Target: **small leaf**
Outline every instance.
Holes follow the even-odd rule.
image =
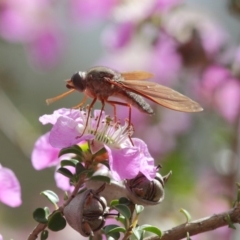
[[[76,174],[79,175],[87,169],[79,162],[78,162],[75,167],[76,167]]]
[[[48,200],[56,206],[56,205],[59,201],[59,199],[57,195],[57,194],[52,191],[48,190],[46,190],[40,193],[40,194],[45,196],[45,198],[46,196]]]
[[[119,204],[129,205],[131,203],[129,199],[124,197],[120,197],[122,198],[119,198]]]
[[[119,204],[119,200],[117,199],[112,200],[110,203],[111,208],[112,207]]]
[[[141,226],[140,227],[141,231],[142,230],[156,234],[157,236],[161,238],[162,234],[161,230],[154,226],[153,226],[146,224]]]
[[[106,225],[108,226],[104,227],[104,232],[107,234],[115,232],[121,232],[125,233],[126,231],[126,229],[122,227],[117,226],[119,225],[112,224],[110,225]]]
[[[61,149],[58,156],[59,157],[65,154],[75,154],[79,156],[82,156],[83,152],[81,148],[77,145],[73,145],[73,146]]]
[[[71,171],[66,168],[60,167],[61,168],[57,169],[57,172],[61,174],[70,179],[74,176],[73,175]]]
[[[43,230],[41,233],[40,240],[46,240],[47,239],[49,234],[47,230]]]
[[[135,229],[137,228],[133,229],[132,230],[132,231],[134,235],[137,240],[142,240],[143,238],[143,231],[140,229]]]
[[[70,166],[75,167],[78,162],[79,164],[79,161],[75,159],[70,159],[66,160],[62,160],[60,164],[61,164],[61,167],[68,166]]]
[[[100,181],[105,182],[109,184],[110,184],[111,180],[109,177],[101,175],[97,175],[93,176],[89,179],[95,181]]]
[[[50,211],[48,207],[44,207],[45,215],[47,219],[50,214]]]
[[[191,222],[191,217],[190,213],[186,210],[182,208],[181,207],[180,212],[183,213],[186,218],[186,222],[187,224],[190,220]]]
[[[226,222],[227,220],[228,226],[229,228],[236,229],[236,228],[232,222],[231,218],[230,217],[228,213],[225,218]]]
[[[49,229],[53,231],[59,231],[65,228],[66,226],[66,221],[65,219],[60,212],[56,211],[58,212],[56,212],[49,217],[48,226]]]
[[[64,193],[64,201],[67,201],[69,197],[68,196],[68,192],[66,190]]]
[[[109,161],[107,160],[105,161],[101,161],[101,165],[102,164],[108,168],[110,171]]]
[[[43,208],[37,208],[33,213],[33,217],[37,222],[45,224],[48,222],[45,211]]]
[[[136,203],[135,208],[136,214],[138,215],[144,210],[144,206],[140,205],[137,205]]]
[[[103,228],[105,234],[109,237],[113,237],[115,239],[119,239],[120,235],[120,232],[124,232],[127,231],[123,228],[118,226],[119,225],[111,224],[113,225],[109,225]]]
[[[187,234],[187,240],[191,240],[189,233],[188,231]]]
[[[114,210],[115,209],[122,215],[126,218],[129,219],[131,217],[131,213],[129,208],[125,205],[121,204],[113,206]]]

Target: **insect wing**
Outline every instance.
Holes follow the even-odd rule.
[[[121,74],[124,78],[126,80],[133,80],[131,81],[138,80],[144,80],[149,79],[154,77],[155,76],[151,73],[143,71],[132,71],[134,72],[129,72],[121,73]]]
[[[158,104],[171,109],[183,112],[198,112],[203,110],[203,109],[198,103],[194,101],[182,94],[170,88],[161,85],[154,82],[144,81],[128,80],[130,81],[123,81],[121,82],[123,86],[125,89],[136,93]]]

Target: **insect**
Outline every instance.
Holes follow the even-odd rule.
[[[141,111],[148,114],[153,114],[153,110],[149,104],[143,99],[145,98],[167,108],[183,112],[198,112],[203,110],[201,106],[196,102],[176,91],[170,88],[161,85],[155,82],[145,81],[153,77],[153,74],[143,71],[125,72],[121,73],[106,67],[94,67],[85,72],[76,72],[67,82],[66,87],[71,90],[56,97],[46,100],[47,104],[49,104],[66,96],[74,91],[84,92],[84,98],[81,103],[74,107],[78,108],[83,105],[89,97],[93,99],[88,109],[88,113],[86,126],[88,123],[90,112],[97,100],[101,101],[102,105],[99,120],[106,103],[112,105],[114,110],[114,121],[117,121],[116,105],[120,105],[128,107],[128,114],[129,124],[131,124],[131,107],[133,106],[137,108]],[[111,100],[108,97],[116,97],[125,101],[124,102]],[[97,127],[99,126],[99,121]]]

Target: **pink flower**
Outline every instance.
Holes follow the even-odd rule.
[[[71,0],[71,13],[70,11],[71,16],[77,20],[85,21],[86,22],[90,22],[94,20],[108,17],[111,13],[110,13],[113,8],[116,4],[118,0],[103,0],[99,1],[91,0],[85,1],[87,0]]]
[[[155,46],[152,50],[152,56],[150,59],[150,72],[152,72],[155,74],[155,78],[161,83],[166,84],[169,86],[179,77],[179,73],[182,66],[182,60],[180,56],[177,51],[177,47],[178,47],[177,43],[169,36],[163,33],[161,33],[161,34],[158,41]]]
[[[39,137],[40,138],[36,141],[32,154],[31,159],[33,167],[37,170],[39,170],[43,169],[47,167],[56,166],[59,162],[58,156],[59,152],[59,149],[52,147],[49,143],[49,138],[50,132],[49,132]]]
[[[118,49],[124,47],[130,41],[133,36],[135,28],[134,30],[135,25],[132,21],[128,21],[126,22],[120,23],[114,26],[107,28],[103,34],[102,39],[103,43],[108,47],[111,49]]]
[[[228,122],[233,123],[239,115],[240,107],[240,85],[239,80],[235,79],[231,74],[229,70],[223,67],[219,66],[212,66],[207,69],[203,75],[200,92],[201,92],[204,101],[213,106]]]
[[[146,145],[141,139],[132,139],[134,147],[128,137],[133,133],[127,122],[122,126],[118,123],[112,123],[109,117],[105,117],[104,111],[102,114],[97,131],[96,132],[100,111],[94,110],[94,117],[90,117],[87,125],[87,117],[85,112],[83,111],[61,109],[56,111],[51,115],[43,115],[40,119],[44,124],[51,123],[54,125],[49,134],[49,143],[54,147],[61,148],[68,147],[74,144],[76,144],[83,140],[93,140],[107,149],[109,157],[109,164],[114,177],[118,180],[128,178],[130,179],[134,177],[141,171],[148,179],[152,180],[155,176],[156,172],[156,168],[154,165],[154,160],[149,153]],[[55,150],[45,145],[47,135],[38,140],[33,151],[33,157],[32,161],[35,162],[42,160],[39,157],[43,151],[47,159],[42,161],[44,162],[43,167],[51,164],[55,164]],[[48,153],[44,152],[44,146],[46,150],[48,148]],[[39,168],[38,164],[34,164]],[[85,131],[83,135],[83,130]]]
[[[11,170],[0,165],[0,183],[1,181],[0,190],[0,201],[7,205],[11,207],[16,207],[20,206],[22,202],[21,199],[21,188],[18,180],[12,170]]]

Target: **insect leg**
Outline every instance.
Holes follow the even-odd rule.
[[[129,108],[129,127],[131,124],[131,105],[127,103],[115,101],[109,100],[111,101],[107,100],[106,101],[106,102],[113,106],[114,110],[114,120],[116,123],[116,117],[117,119],[116,114],[116,106],[114,105],[120,105],[125,106]]]
[[[88,109],[87,118],[87,120],[82,134],[81,135],[76,137],[77,138],[78,138],[82,137],[85,131],[88,124],[89,119],[91,110],[97,99],[98,98],[94,98],[90,105]]]
[[[105,104],[105,100],[101,100],[102,105],[100,114],[98,120],[95,132],[95,135],[99,126],[101,117],[102,115],[102,111],[104,110]]]
[[[125,106],[129,108],[129,118],[128,127],[132,126],[131,125],[131,105],[127,103],[121,102],[116,101],[106,100],[106,102],[113,106],[114,110],[114,119],[115,123],[117,119],[116,118],[116,106],[114,105],[120,105]],[[129,136],[129,139],[132,145],[134,146],[134,144],[131,138],[131,136]]]
[[[84,94],[84,97],[82,101],[80,101],[82,102],[77,105],[71,108],[74,109],[80,108],[84,103],[85,103],[87,99],[87,95]]]

